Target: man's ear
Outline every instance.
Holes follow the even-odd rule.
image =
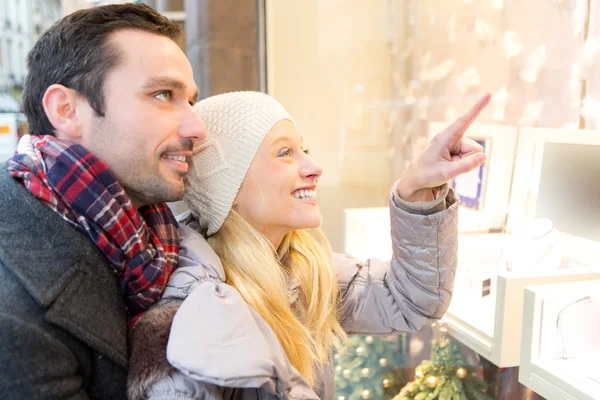
[[[232,207],[236,207],[238,204],[238,195],[236,195],[236,197],[234,199]]]
[[[59,138],[65,139],[78,142],[81,137],[82,132],[81,121],[78,117],[76,110],[79,99],[77,93],[73,90],[59,84],[52,84],[45,92],[42,102],[44,110],[50,122],[55,129],[56,135]]]

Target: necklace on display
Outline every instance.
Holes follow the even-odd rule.
[[[556,320],[556,328],[561,348],[560,359],[566,359],[573,358],[579,353],[588,353],[596,350],[600,350],[600,322],[591,316],[600,314],[600,298],[586,295],[566,305],[558,312]],[[565,330],[571,329],[569,337],[565,337]],[[576,343],[578,349],[573,349]]]

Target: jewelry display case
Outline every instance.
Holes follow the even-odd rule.
[[[586,282],[570,283],[530,287],[525,290],[524,305],[521,362],[518,381],[548,399],[588,400],[600,398],[600,305],[600,280]]]

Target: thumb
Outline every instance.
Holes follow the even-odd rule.
[[[481,153],[477,153],[465,157],[455,161],[452,161],[446,164],[446,175],[449,181],[450,180],[460,175],[468,172],[474,169],[484,163],[486,158],[485,154]]]

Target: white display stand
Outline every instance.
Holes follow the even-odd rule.
[[[523,310],[523,293],[526,286],[600,279],[600,267],[585,267],[556,270],[546,274],[539,272],[533,275],[520,271],[510,272],[502,272],[503,267],[499,258],[503,248],[510,239],[509,235],[462,235],[459,240],[459,262],[452,304],[443,318],[449,333],[464,344],[499,367],[514,367],[519,365],[520,359]],[[476,290],[469,290],[468,286],[475,287],[474,282],[487,277],[491,277],[491,294],[485,297],[477,296]],[[462,277],[465,268],[474,262],[479,264],[481,270],[489,272],[485,275]],[[473,262],[465,253],[474,251],[478,254]],[[481,257],[484,253],[489,255],[488,261]],[[472,283],[464,285],[465,280]]]
[[[451,335],[499,367],[511,367],[518,366],[520,360],[523,307],[523,294],[526,286],[600,279],[600,265],[581,267],[576,263],[574,267],[557,269],[546,272],[542,269],[507,271],[504,258],[506,250],[512,239],[510,235],[502,234],[460,234],[458,262],[453,298],[449,309],[443,319]],[[390,231],[389,209],[384,207],[349,209],[345,210],[345,241],[344,252],[360,259],[375,258],[389,260],[392,255]],[[580,251],[600,260],[600,244],[590,241],[578,241]],[[481,297],[481,282],[490,279],[490,295]]]
[[[599,223],[597,205],[592,193],[598,180],[587,181],[582,178],[594,176],[599,164],[592,162],[592,166],[581,166],[574,159],[569,172],[573,178],[557,187],[547,185],[556,172],[552,164],[559,165],[569,156],[576,158],[585,151],[597,151],[600,140],[598,132],[562,129],[520,128],[508,214],[507,234],[499,235],[462,236],[459,245],[459,264],[453,301],[444,319],[448,324],[449,333],[499,367],[514,367],[520,364],[521,337],[524,289],[528,286],[599,279],[600,265],[600,243],[596,241],[595,220]],[[475,286],[472,281],[491,277],[491,294],[483,298],[467,294]],[[556,159],[556,149],[566,149],[573,152]],[[459,276],[465,273],[468,290],[463,290],[465,279]],[[580,221],[580,225],[564,223],[566,218],[569,222]],[[548,217],[556,219],[556,230]],[[498,249],[503,249],[504,256],[499,256]],[[575,194],[573,200],[564,194]],[[550,215],[537,215],[542,212]]]
[[[444,318],[449,333],[466,345],[499,367],[515,367],[520,365],[524,290],[529,286],[582,281],[600,279],[600,243],[597,239],[598,202],[588,192],[595,190],[598,180],[586,181],[583,171],[590,172],[599,168],[597,163],[585,168],[576,163],[587,150],[599,151],[600,135],[596,132],[564,129],[560,130],[520,128],[518,138],[517,159],[512,170],[517,127],[479,125],[469,128],[469,138],[484,140],[488,157],[487,170],[480,173],[482,184],[473,205],[480,208],[460,206],[459,227],[459,256],[452,302]],[[373,257],[388,259],[392,256],[390,237],[389,212],[387,208],[346,210],[345,251],[362,259]],[[545,185],[556,172],[552,167],[562,161],[573,158],[573,178],[564,183],[570,190]],[[553,162],[557,150],[572,149],[566,145],[587,146],[574,148],[573,152]],[[585,193],[585,197],[567,201],[566,193]],[[557,210],[548,207],[559,200],[566,204]],[[580,225],[564,223],[564,218],[581,221]],[[430,131],[435,132],[443,128],[438,124],[431,124]],[[467,181],[466,199],[470,201],[470,185]],[[500,201],[488,202],[501,194]],[[508,233],[489,233],[498,230]]]
[[[519,381],[547,399],[576,400],[585,400],[600,399],[600,280],[593,281],[529,287],[525,290],[524,305],[521,362],[519,373]]]

